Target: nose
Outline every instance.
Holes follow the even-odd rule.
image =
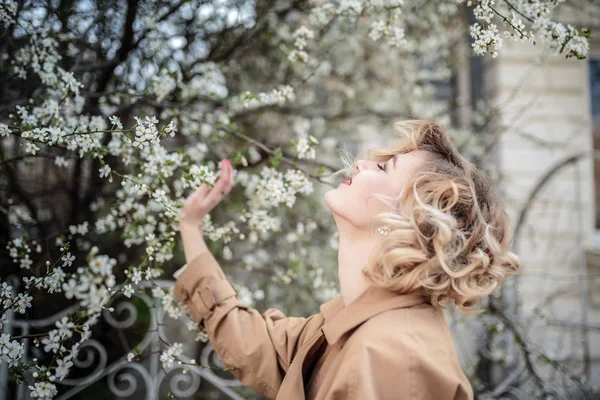
[[[354,166],[356,168],[356,172],[359,172],[365,169],[365,164],[364,166],[365,160],[358,160]]]
[[[357,173],[364,169],[365,167],[365,160],[360,159],[358,160],[357,160],[355,164],[355,168]]]

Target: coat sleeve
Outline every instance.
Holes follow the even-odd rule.
[[[455,368],[447,364],[444,360],[444,356],[432,357],[425,355],[412,345],[411,340],[396,339],[391,341],[368,342],[359,350],[352,353],[347,362],[348,372],[337,374],[332,385],[333,394],[331,398],[365,399],[376,400],[472,400],[472,393],[469,385],[461,380],[460,376],[455,374]]]
[[[307,337],[307,327],[318,313],[307,318],[299,317],[286,317],[283,312],[275,308],[268,309],[262,315],[255,309],[251,308],[239,298],[237,291],[227,278],[213,255],[207,251],[194,258],[178,276],[175,284],[174,293],[177,298],[186,305],[196,322],[204,327],[218,357],[229,368],[234,368],[231,373],[245,385],[270,398],[275,398],[290,364],[298,349]]]
[[[173,276],[176,280],[181,274],[188,266],[187,262],[186,264],[185,264],[173,273]]]

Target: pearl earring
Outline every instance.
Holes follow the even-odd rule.
[[[385,236],[390,232],[390,228],[389,227],[384,225],[385,226],[380,226],[378,229],[379,233],[383,236]]]

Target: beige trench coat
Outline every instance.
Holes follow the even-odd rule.
[[[197,322],[204,326],[217,355],[228,368],[238,368],[231,373],[245,385],[272,399],[285,400],[320,399],[457,399],[464,400],[473,398],[472,389],[459,364],[449,329],[441,312],[436,310],[418,294],[398,295],[385,289],[370,287],[345,308],[341,294],[321,305],[319,313],[306,317],[287,317],[277,308],[270,308],[262,314],[242,301],[211,253],[204,252],[192,260],[176,279],[175,294],[187,306]]]

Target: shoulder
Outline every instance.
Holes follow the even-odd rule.
[[[437,310],[429,304],[425,303],[414,307],[394,309],[383,312],[374,316],[358,327],[351,337],[354,342],[362,344],[361,346],[369,347],[378,342],[391,346],[391,350],[400,349],[414,353],[421,357],[433,356],[438,360],[444,362],[452,355],[454,347],[448,326],[441,311]]]
[[[428,304],[408,308],[389,310],[372,317],[355,330],[344,345],[346,352],[354,365],[368,366],[370,375],[376,376],[393,385],[403,381],[408,398],[417,393],[431,393],[433,398],[447,398],[448,393],[467,392],[471,390],[467,379],[460,366],[448,327],[442,313]],[[440,397],[435,397],[433,391],[440,393]]]

